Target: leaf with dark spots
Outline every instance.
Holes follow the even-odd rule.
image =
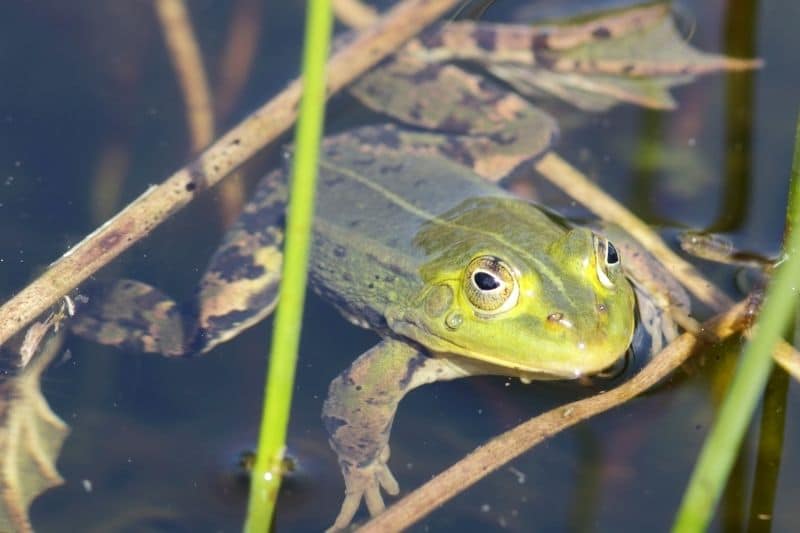
[[[0,532],[26,532],[33,531],[28,515],[28,510],[33,500],[48,489],[62,484],[63,480],[55,466],[64,440],[69,431],[68,427],[51,409],[40,390],[41,375],[61,351],[63,335],[52,335],[40,344],[39,350],[25,369],[18,375],[5,377],[0,382],[0,493]]]

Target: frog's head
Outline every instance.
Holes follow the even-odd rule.
[[[390,327],[396,332],[412,339],[435,353],[455,354],[502,368],[510,374],[529,376],[571,378],[599,371],[614,363],[628,348],[634,331],[634,293],[622,270],[620,257],[615,247],[605,239],[584,228],[557,231],[551,238],[537,241],[538,249],[523,249],[517,241],[514,246],[460,246],[460,252],[453,253],[443,260],[444,254],[423,267],[424,286],[413,307],[388,315]]]

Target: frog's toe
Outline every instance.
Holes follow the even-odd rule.
[[[333,525],[327,530],[330,532],[343,530],[348,527],[358,509],[363,498],[371,517],[380,514],[385,508],[381,488],[389,495],[397,495],[399,491],[399,485],[383,459],[384,455],[388,457],[388,452],[372,463],[362,467],[352,467],[344,469],[346,486],[345,498],[340,511]]]
[[[375,473],[380,485],[386,492],[388,494],[393,496],[399,494],[399,485],[387,465],[384,464],[382,469]]]

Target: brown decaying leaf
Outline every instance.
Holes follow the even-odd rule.
[[[0,383],[0,532],[24,532],[33,531],[28,516],[28,509],[33,499],[46,490],[61,484],[63,480],[57,471],[55,464],[64,440],[68,432],[68,427],[50,408],[40,389],[40,379],[43,372],[61,350],[63,334],[52,334],[41,345],[41,351],[20,374],[8,377]]]

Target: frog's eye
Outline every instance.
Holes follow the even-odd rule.
[[[595,236],[594,238],[596,254],[596,269],[598,278],[602,285],[607,288],[613,288],[614,284],[610,279],[609,274],[612,270],[617,270],[620,266],[620,259],[619,254],[615,246],[609,241],[601,237]]]
[[[494,256],[482,256],[472,260],[466,268],[463,284],[465,293],[470,302],[479,312],[495,314],[508,310],[516,304],[519,291],[517,281],[512,271],[506,263]]]

